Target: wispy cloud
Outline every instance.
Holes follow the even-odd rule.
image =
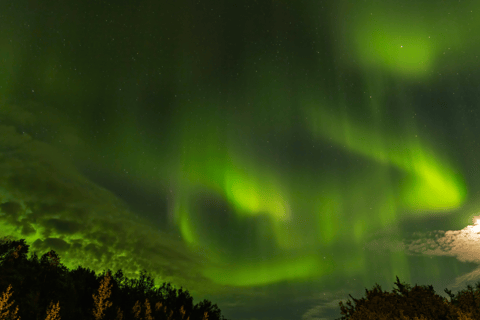
[[[406,249],[411,252],[425,254],[425,255],[450,256],[455,256],[459,260],[463,262],[473,262],[480,263],[480,225],[471,225],[461,230],[441,231],[436,231],[426,235],[430,238],[418,239],[406,244]]]
[[[332,310],[336,310],[338,314],[339,306],[339,302],[344,300],[340,299],[336,299],[334,300],[321,302],[321,303],[312,307],[305,312],[302,316],[302,320],[328,320],[332,319],[331,316],[327,316],[332,314]]]
[[[416,232],[412,234],[410,239],[400,239],[392,240],[391,236],[384,236],[373,240],[365,244],[364,249],[370,250],[381,251],[385,250],[392,251],[402,251],[407,254],[416,255],[443,256],[449,256],[457,258],[460,262],[467,262],[480,263],[480,224],[466,226],[466,227],[460,230],[451,230],[445,231],[441,230],[437,230],[425,232]],[[454,282],[449,287],[449,289],[464,289],[466,285],[480,280],[480,267],[469,273],[456,278]],[[473,218],[474,222],[480,216]]]
[[[341,301],[345,302],[345,296],[348,294],[343,290],[334,290],[336,291],[325,292],[321,292],[308,296],[312,306],[305,311],[302,315],[302,320],[330,320],[334,318],[338,318],[340,311],[339,306],[339,302]]]

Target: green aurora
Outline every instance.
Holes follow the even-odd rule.
[[[22,0],[13,4],[1,3],[0,35],[0,226],[1,234],[25,239],[38,254],[54,249],[67,267],[85,266],[97,271],[122,269],[128,277],[136,277],[144,267],[156,278],[157,287],[164,281],[187,288],[194,298],[215,300],[227,318],[235,320],[272,319],[333,319],[339,317],[338,301],[347,299],[349,293],[357,297],[377,282],[390,291],[396,276],[408,283],[432,284],[439,295],[477,268],[479,258],[463,258],[455,249],[434,251],[431,238],[448,230],[465,230],[479,210],[478,131],[479,39],[480,5],[470,1],[445,3],[403,1],[336,1],[326,5],[312,1],[242,1],[235,4],[220,4],[214,1],[162,4],[146,0],[136,3],[114,2],[88,6],[81,2],[37,7],[32,1]]]

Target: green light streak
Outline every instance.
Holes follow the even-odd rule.
[[[404,207],[425,211],[430,210],[441,210],[458,208],[464,201],[466,197],[466,187],[464,181],[446,161],[441,162],[441,157],[424,145],[418,136],[414,136],[407,133],[400,135],[392,136],[386,133],[355,123],[346,116],[342,117],[337,116],[320,106],[313,106],[309,104],[304,109],[306,116],[306,124],[315,137],[334,143],[340,147],[345,147],[350,151],[373,160],[381,164],[386,164],[397,168],[408,174],[408,179],[403,186],[402,198]]]
[[[245,286],[264,285],[287,280],[305,280],[315,275],[321,274],[324,275],[331,273],[335,266],[333,262],[329,261],[323,261],[312,254],[307,254],[294,257],[285,257],[274,259],[267,261],[257,261],[254,263],[243,263],[239,265],[216,267],[207,267],[203,274],[207,277],[222,285]]]
[[[278,220],[285,221],[291,218],[291,214],[285,199],[286,195],[283,195],[279,188],[280,183],[275,183],[275,174],[265,173],[260,179],[248,174],[243,170],[240,170],[240,165],[233,164],[225,173],[224,187],[227,197],[233,205],[237,208],[239,215],[254,215],[264,212],[270,215],[273,219]]]

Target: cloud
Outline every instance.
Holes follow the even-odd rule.
[[[396,233],[391,230],[387,232],[380,232],[376,234],[376,238],[364,244],[363,249],[378,251],[403,251],[408,254],[417,255],[453,256],[463,262],[471,262],[480,263],[480,223],[474,225],[470,225],[461,230],[448,230],[450,231],[437,230],[425,232],[414,232],[409,239],[400,239]]]
[[[326,320],[339,317],[340,310],[339,306],[339,302],[342,301],[345,303],[345,296],[348,294],[343,290],[335,290],[337,291],[323,292],[318,292],[314,294],[309,296],[309,300],[312,300],[312,306],[306,310],[302,315],[302,320]]]
[[[434,238],[419,239],[406,245],[407,251],[435,256],[451,256],[455,257],[462,262],[467,262],[480,263],[480,224],[470,225],[461,230],[437,231],[429,233],[429,236]],[[472,271],[456,278],[453,282],[448,285],[448,288],[455,291],[465,289],[468,284],[473,285],[480,280],[480,267]]]
[[[426,237],[404,243],[405,249],[409,252],[414,253],[418,253],[426,255],[447,256],[453,256],[463,262],[471,262],[480,263],[480,225],[470,225],[461,230],[437,231],[416,235]]]
[[[337,313],[339,313],[339,302],[344,300],[338,299],[329,301],[325,301],[320,304],[314,306],[307,310],[302,316],[302,320],[327,320],[331,319],[331,314],[333,310]]]
[[[480,267],[476,269],[469,273],[456,278],[453,283],[448,286],[449,289],[453,291],[462,290],[466,289],[467,285],[472,285],[474,288],[474,284],[478,282],[480,279]]]
[[[412,234],[410,239],[398,240],[393,240],[386,236],[375,239],[365,244],[364,249],[379,251],[385,250],[392,251],[403,251],[407,254],[414,255],[445,256],[455,257],[462,262],[480,263],[480,224],[470,225],[460,230],[451,230],[445,231],[441,230],[437,230],[426,232],[416,232]],[[447,287],[452,290],[465,289],[468,284],[473,284],[480,280],[480,267],[471,272],[458,277]],[[474,223],[480,216],[477,216],[473,218]]]
[[[17,239],[24,238],[30,246],[30,252],[44,253],[53,249],[59,254],[63,261],[71,262],[69,267],[74,268],[79,265],[99,271],[109,268],[114,271],[121,268],[128,277],[138,277],[137,271],[144,268],[156,278],[157,285],[164,281],[180,284],[191,292],[196,290],[205,294],[221,291],[223,287],[217,286],[201,274],[204,257],[190,248],[177,236],[152,228],[150,224],[130,211],[125,203],[108,190],[92,182],[77,169],[68,150],[81,140],[74,128],[69,126],[67,120],[47,108],[32,105],[25,107],[1,105],[0,110],[0,193],[0,224],[5,236],[10,235]],[[73,143],[64,148],[57,141]]]

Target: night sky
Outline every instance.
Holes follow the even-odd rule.
[[[129,278],[136,278],[146,268],[159,286],[165,281],[188,290],[196,303],[206,298],[216,304],[228,320],[328,320],[340,317],[339,301],[361,297],[377,283],[390,292],[396,279],[414,285],[433,285],[436,292],[446,298],[445,287],[456,292],[480,280],[480,226],[474,226],[475,216],[480,215],[480,31],[480,3],[476,1],[345,1],[282,0],[76,1],[0,1],[0,235],[25,240],[38,255],[55,250],[68,268],[87,267],[97,271],[122,269]]]

